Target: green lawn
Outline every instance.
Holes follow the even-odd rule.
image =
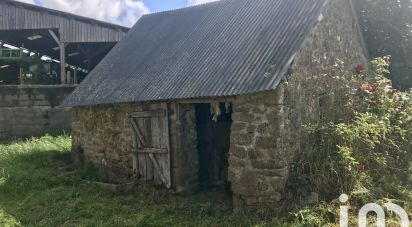
[[[41,138],[18,142],[4,142],[0,144],[0,226],[151,226],[287,226],[293,225],[266,217],[257,214],[249,215],[238,213],[234,214],[228,206],[217,198],[209,202],[212,195],[173,196],[167,193],[162,193],[143,186],[138,187],[128,195],[115,195],[98,188],[81,180],[78,174],[62,177],[58,175],[52,161],[53,155],[70,151],[70,138],[66,136],[53,137],[47,136]]]

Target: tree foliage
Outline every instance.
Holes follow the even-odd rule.
[[[411,73],[412,69],[412,0],[357,0],[355,5],[360,17],[360,22],[364,35],[367,48],[372,58],[390,55],[393,63],[390,70],[395,77],[391,78],[395,86],[401,89],[405,90],[412,87],[412,77]]]

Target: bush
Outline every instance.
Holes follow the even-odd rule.
[[[347,100],[346,110],[349,114],[348,119],[338,119],[331,122],[326,121],[316,125],[306,125],[305,127],[308,132],[316,141],[312,151],[305,154],[298,160],[305,160],[305,163],[311,163],[309,167],[295,172],[295,177],[292,177],[292,185],[300,184],[312,191],[318,192],[324,199],[329,200],[336,198],[342,193],[363,192],[369,192],[369,195],[376,198],[389,197],[401,199],[409,198],[408,189],[410,185],[412,126],[412,91],[402,92],[393,87],[391,81],[387,79],[389,72],[389,56],[372,60],[369,72],[357,72],[359,74],[343,73],[342,85],[346,87],[348,96],[340,98]]]

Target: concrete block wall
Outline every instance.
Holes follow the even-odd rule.
[[[58,133],[69,132],[71,128],[71,117],[69,108],[59,107],[60,103],[74,90],[75,86],[67,85],[32,85],[28,86],[10,85],[0,86],[0,139],[13,138],[25,138],[35,136],[41,136],[48,133]]]

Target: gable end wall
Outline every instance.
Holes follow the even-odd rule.
[[[229,166],[229,178],[234,196],[235,206],[246,206],[267,207],[279,210],[288,202],[288,192],[286,188],[291,163],[298,154],[310,150],[312,143],[303,129],[303,124],[320,122],[321,115],[321,94],[327,89],[340,90],[334,86],[340,83],[331,83],[332,87],[326,88],[323,78],[330,76],[337,58],[345,62],[345,68],[350,69],[360,63],[365,64],[366,62],[360,40],[357,34],[354,18],[348,0],[330,0],[323,12],[323,19],[311,33],[298,54],[287,76],[275,92],[270,92],[238,97],[234,103],[234,107]],[[330,107],[331,117],[342,111],[340,106],[335,106],[333,102]]]

